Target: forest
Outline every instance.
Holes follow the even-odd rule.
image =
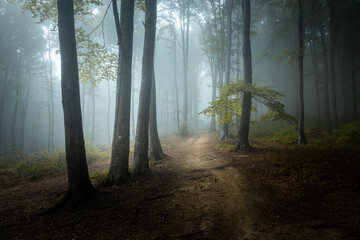
[[[360,0],[75,0],[0,0],[0,239],[337,239],[360,239],[360,30]]]

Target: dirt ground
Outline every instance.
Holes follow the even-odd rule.
[[[140,180],[135,180],[116,188],[98,188],[98,200],[91,208],[72,213],[64,212],[49,215],[40,214],[54,204],[66,190],[66,177],[51,177],[35,182],[28,183],[0,192],[0,239],[7,239],[244,239],[358,239],[359,199],[348,195],[352,203],[349,215],[342,214],[352,219],[345,219],[343,224],[350,224],[353,228],[345,232],[340,222],[329,224],[330,217],[336,219],[336,213],[343,210],[336,210],[332,213],[308,217],[295,217],[288,221],[290,212],[284,212],[272,198],[256,184],[249,180],[243,169],[234,163],[234,159],[216,150],[216,139],[208,133],[185,139],[178,139],[173,148],[166,151],[169,158],[152,166],[153,175]],[[92,171],[108,168],[109,160],[91,167]],[[237,162],[243,158],[248,160],[252,156],[245,154],[237,156]],[[343,200],[338,200],[349,206]]]

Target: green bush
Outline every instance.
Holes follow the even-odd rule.
[[[352,122],[342,126],[337,130],[333,133],[325,132],[321,133],[321,137],[309,143],[308,147],[313,148],[321,149],[348,150],[360,150],[360,122]]]
[[[104,184],[106,180],[108,175],[109,170],[107,169],[106,169],[102,171],[95,171],[90,175],[91,179],[94,183],[95,185],[99,186],[103,185],[103,182]]]
[[[61,149],[58,149],[51,153],[42,151],[27,155],[21,151],[15,150],[9,155],[0,157],[0,186],[9,185],[19,181],[28,180],[33,180],[41,178],[51,174],[63,174],[66,170],[65,152]]]

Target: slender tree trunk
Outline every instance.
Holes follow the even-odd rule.
[[[336,92],[335,75],[335,52],[336,34],[336,30],[335,9],[335,0],[330,0],[330,82],[331,104],[331,108],[333,117],[332,120],[332,127],[335,131],[338,127],[338,120]]]
[[[153,73],[153,76],[151,90],[150,111],[150,121],[149,125],[150,131],[150,156],[152,159],[159,160],[163,160],[165,157],[160,141],[157,126],[157,118],[156,113],[157,115],[156,106],[156,101],[157,103],[156,96],[156,86],[155,73]]]
[[[135,79],[135,74],[136,58],[133,58],[133,67],[132,65],[133,70],[132,74],[133,78],[133,80],[131,84],[132,93],[131,98],[131,128],[132,132],[131,133],[134,140],[135,138],[135,105],[135,97],[134,99],[135,93],[134,85]]]
[[[176,43],[177,45],[176,32],[175,25],[173,25],[173,33],[174,31],[173,38],[173,44],[174,46],[173,51],[174,71],[174,81],[175,93],[176,111],[176,121],[177,131],[180,132],[180,125],[179,106],[179,96],[178,92],[177,73],[177,52]]]
[[[226,13],[227,21],[226,25],[227,33],[227,49],[226,54],[225,73],[225,86],[229,85],[230,80],[231,62],[231,56],[232,36],[232,16],[233,4],[233,0],[226,0],[225,5],[226,3]],[[229,125],[230,124],[226,123],[223,126],[222,137],[221,135],[221,140],[224,140],[228,138],[229,132]]]
[[[23,53],[22,49],[20,49],[19,56],[19,61],[17,67],[17,78],[15,84],[15,105],[13,113],[12,124],[11,131],[12,135],[11,142],[11,148],[14,149],[15,149],[16,145],[16,123],[18,110],[20,102],[20,92],[22,75],[22,59]]]
[[[356,75],[355,56],[354,42],[355,40],[353,38],[353,15],[352,12],[349,18],[349,37],[350,57],[351,77],[352,92],[353,110],[353,120],[356,121],[358,120],[358,113],[357,94],[357,90]]]
[[[134,161],[133,176],[147,175],[150,172],[148,151],[149,139],[149,114],[151,94],[151,88],[153,76],[154,62],[154,54],[156,30],[157,4],[157,0],[145,0],[146,7],[145,18],[145,34],[143,54],[142,74],[140,94],[136,136],[134,152]]]
[[[42,59],[44,66],[44,70],[46,81],[46,85],[47,99],[46,104],[47,102],[47,108],[48,120],[47,118],[48,124],[48,132],[47,141],[48,151],[50,151],[51,147],[51,110],[51,102],[50,85],[50,81],[46,65],[45,60],[45,58],[43,54]]]
[[[250,0],[243,0],[243,23],[244,27],[243,40],[243,57],[244,81],[248,84],[252,84],[252,60],[250,34],[250,25],[251,9]],[[248,151],[251,149],[248,138],[249,133],[250,121],[251,110],[252,100],[252,94],[249,92],[244,92],[243,97],[242,110],[242,114],[240,120],[240,124],[238,134],[238,138],[235,150],[238,151]]]
[[[4,108],[7,98],[6,96],[7,92],[7,85],[8,81],[10,64],[8,62],[5,66],[4,75],[3,81],[1,87],[1,91],[3,92],[0,96],[0,152],[5,151],[5,143],[4,145],[5,133],[4,135],[5,129],[3,128],[4,116]]]
[[[89,201],[90,197],[94,195],[95,191],[90,181],[86,160],[84,137],[83,136],[79,86],[78,68],[75,36],[73,4],[72,0],[65,1],[61,0],[57,0],[58,12],[58,22],[61,62],[61,78],[62,100],[64,115],[66,157],[68,178],[68,189],[66,194],[62,200],[51,210],[56,210],[66,208],[76,208]]]
[[[108,143],[111,144],[111,138],[110,121],[111,105],[111,96],[110,83],[111,82],[107,81],[108,93],[108,101],[107,118],[107,126],[108,130],[107,128],[108,134]]]
[[[121,18],[119,23],[116,0],[113,0],[113,9],[118,38],[119,50],[119,65],[117,81],[116,107],[115,116],[114,131],[112,147],[112,151],[111,164],[108,176],[108,182],[110,185],[115,184],[119,184],[125,181],[129,178],[129,173],[128,169],[129,161],[130,137],[130,118],[131,96],[132,61],[133,41],[134,0],[124,0],[121,4]]]
[[[323,59],[324,67],[324,76],[325,74],[324,81],[324,117],[326,121],[326,128],[329,129],[331,128],[331,121],[330,110],[329,83],[329,73],[328,60],[326,46],[324,28],[323,26],[320,26],[320,38],[321,42]]]
[[[217,82],[217,78],[218,72],[217,68],[214,63],[212,67],[212,101],[215,101],[216,97]],[[216,130],[216,117],[215,115],[211,117],[211,127],[210,132],[215,132]]]
[[[48,51],[49,65],[50,86],[50,98],[51,112],[50,116],[49,116],[51,120],[50,129],[50,148],[53,149],[54,149],[54,123],[55,119],[54,112],[54,96],[53,77],[51,51],[50,38],[49,36],[49,47]],[[50,31],[49,32],[50,34]]]
[[[319,80],[318,65],[318,59],[317,50],[316,41],[312,41],[311,49],[312,51],[312,61],[314,76],[314,83],[316,98],[316,106],[317,112],[318,124],[320,125],[322,121],[321,115],[320,96]]]
[[[95,97],[95,86],[93,86],[92,91],[92,123],[91,144],[94,144],[95,142],[95,129],[96,131],[95,125],[96,115],[95,111],[96,107],[95,102],[96,104]]]
[[[81,95],[81,104],[82,114],[84,117],[83,116],[83,121],[82,123],[84,127],[85,125],[85,115],[86,117],[85,113],[86,99],[86,83],[87,82],[83,81],[81,83],[82,88]],[[85,131],[86,133],[86,128]]]
[[[298,7],[299,11],[298,20],[298,52],[298,72],[299,76],[298,81],[298,88],[299,108],[298,129],[298,143],[301,144],[306,144],[307,142],[304,131],[304,106],[303,85],[303,70],[304,48],[304,40],[303,33],[304,35],[303,18],[303,4],[302,0],[298,0]]]
[[[181,14],[180,15],[180,19],[181,23],[180,23],[182,39],[183,62],[183,82],[184,86],[183,105],[183,122],[181,128],[181,133],[184,137],[188,135],[188,52],[189,48],[188,43],[189,31],[190,9],[190,1],[184,1],[182,6],[180,10]]]
[[[27,114],[30,93],[31,83],[32,78],[31,80],[30,72],[28,72],[28,78],[25,84],[27,85],[25,87],[21,86],[22,90],[20,106],[20,117],[21,115],[20,124],[20,136],[19,141],[20,139],[19,147],[20,149],[24,149],[25,133],[25,129]],[[24,92],[22,91],[26,91],[27,92]]]

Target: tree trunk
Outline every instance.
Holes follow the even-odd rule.
[[[244,80],[246,84],[252,84],[252,56],[251,52],[250,31],[250,25],[251,9],[250,0],[243,0],[243,23],[244,27],[243,40],[243,58]],[[235,149],[237,151],[247,151],[252,150],[248,139],[250,123],[251,108],[252,102],[252,94],[249,92],[244,92],[243,96],[242,111],[240,120],[240,124],[238,134],[238,138],[237,143]]]
[[[358,120],[358,112],[357,95],[357,91],[356,74],[355,57],[355,53],[354,44],[355,40],[353,38],[353,14],[352,11],[349,17],[349,37],[350,57],[351,77],[351,81],[353,108],[353,120],[356,121]]]
[[[150,131],[150,158],[157,160],[163,160],[165,157],[160,141],[158,133],[157,123],[156,98],[156,86],[155,73],[153,73],[153,76],[151,88],[150,112],[150,121],[149,125]]]
[[[298,128],[298,144],[306,144],[307,142],[304,131],[304,106],[303,85],[303,71],[304,49],[304,40],[303,33],[304,35],[303,20],[303,4],[302,0],[297,0],[299,12],[298,19],[298,72],[299,76],[298,81],[298,95],[299,107]]]
[[[95,128],[96,130],[95,125],[96,116],[95,109],[96,108],[95,101],[95,86],[93,86],[92,91],[92,123],[91,140],[91,144],[94,144],[95,142]]]
[[[110,83],[108,79],[107,83],[108,97],[108,101],[107,118],[108,118],[107,121],[108,140],[109,146],[111,143],[111,138],[110,121],[111,105],[111,94]]]
[[[81,206],[90,200],[88,199],[96,193],[90,181],[86,160],[84,137],[83,136],[79,86],[78,67],[75,36],[73,2],[72,0],[65,1],[61,0],[57,0],[58,12],[58,24],[60,48],[61,60],[61,78],[62,100],[64,116],[66,157],[68,178],[68,188],[65,196],[52,210],[68,208],[76,208]]]
[[[31,77],[29,71],[28,74],[28,78],[26,82],[24,84],[27,86],[21,86],[22,90],[20,106],[19,110],[21,118],[20,121],[20,128],[19,147],[20,149],[24,149],[25,135],[25,129],[27,113],[30,93],[32,84],[31,83]]]
[[[326,123],[326,128],[329,129],[331,128],[331,121],[330,110],[329,83],[329,73],[328,60],[326,46],[324,28],[324,26],[320,26],[320,39],[322,48],[322,52],[324,65],[324,75],[325,73],[324,82],[324,116]]]
[[[151,94],[151,88],[153,76],[154,62],[154,53],[156,29],[157,1],[155,0],[145,0],[146,7],[145,18],[145,34],[143,54],[141,87],[140,91],[139,106],[136,137],[135,142],[133,176],[147,175],[150,172],[148,151],[149,139],[149,114]]]
[[[11,142],[11,148],[14,149],[16,148],[16,124],[18,109],[20,102],[20,93],[22,74],[21,76],[22,68],[22,60],[23,52],[20,48],[19,57],[19,62],[18,62],[16,74],[17,74],[17,78],[15,81],[15,105],[13,113],[12,124],[11,131],[12,135]]]
[[[212,101],[215,101],[216,97],[217,82],[217,78],[218,72],[217,68],[214,63],[212,67]],[[210,132],[215,132],[216,130],[216,119],[215,115],[211,117],[211,125]]]
[[[131,93],[132,91],[131,98],[131,130],[132,138],[135,139],[135,133],[136,135],[135,128],[135,101],[134,103],[135,99],[134,97],[135,93],[134,85],[135,79],[135,74],[136,58],[133,58],[132,74],[133,78],[132,82],[131,83]]]
[[[333,117],[332,118],[332,127],[335,131],[338,127],[338,118],[336,96],[335,75],[335,52],[336,34],[336,30],[335,9],[335,0],[330,0],[330,82],[331,104],[331,108]]]
[[[113,139],[112,148],[111,164],[108,176],[108,184],[120,184],[129,179],[129,174],[128,167],[129,163],[130,135],[130,117],[131,95],[132,62],[133,38],[134,0],[123,0],[121,6],[121,18],[119,23],[116,0],[113,0],[113,9],[118,38],[119,50],[119,65],[117,80],[116,107]]]
[[[4,107],[7,99],[5,94],[7,93],[7,85],[8,81],[10,64],[8,62],[5,66],[4,75],[3,81],[1,86],[1,90],[3,93],[0,97],[0,152],[5,151],[5,146],[4,142],[5,136],[4,131],[5,133],[5,128],[3,131],[4,112]]]
[[[314,76],[314,83],[316,98],[316,108],[317,112],[318,124],[320,125],[322,121],[321,115],[320,96],[319,80],[318,67],[318,59],[316,42],[314,39],[311,44],[312,57],[312,61]]]
[[[190,9],[190,1],[187,0],[182,3],[183,5],[181,9],[180,10],[180,23],[182,38],[183,63],[183,82],[184,86],[183,105],[183,122],[181,128],[181,135],[185,138],[188,134],[188,54],[189,48],[188,43],[189,31]]]
[[[50,116],[49,116],[51,120],[50,137],[50,148],[53,149],[54,149],[54,123],[55,119],[54,112],[54,90],[53,83],[52,64],[51,52],[50,43],[50,35],[49,37],[49,48],[48,52],[49,62],[49,67],[50,85],[50,98],[51,112]],[[50,34],[50,31],[49,32]]]
[[[226,0],[225,5],[226,3],[226,14],[227,20],[226,24],[227,34],[227,49],[226,54],[225,73],[225,86],[229,85],[230,80],[231,60],[231,56],[232,36],[232,16],[233,4],[233,0]],[[230,124],[226,123],[223,126],[222,137],[221,135],[221,140],[226,140],[229,136],[229,125]]]
[[[176,32],[175,25],[173,25],[173,41],[174,49],[173,47],[174,54],[173,58],[174,64],[174,81],[175,93],[176,111],[176,121],[177,131],[180,132],[180,126],[179,107],[179,102],[177,76],[177,52],[176,43],[177,45]]]

